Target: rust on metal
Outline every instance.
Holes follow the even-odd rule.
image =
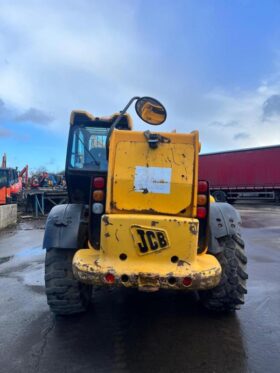
[[[108,215],[104,215],[102,218],[102,222],[103,221],[105,225],[113,225],[111,222],[110,224],[109,217]]]
[[[127,287],[134,287],[144,291],[155,291],[161,289],[174,289],[187,291],[190,290],[204,290],[212,288],[219,284],[221,277],[221,269],[215,267],[208,270],[198,272],[194,272],[187,269],[185,274],[179,277],[173,272],[169,272],[164,276],[160,276],[155,273],[129,273],[127,281],[123,282],[122,279],[122,274],[116,272],[113,267],[109,266],[102,269],[97,261],[94,262],[95,268],[91,265],[79,267],[82,263],[77,262],[73,264],[73,271],[75,278],[82,282],[95,285],[107,285],[113,287],[118,287],[122,286]],[[104,274],[108,272],[114,274],[115,278],[114,284],[107,284],[104,278]],[[188,287],[183,286],[183,279],[186,275],[192,279],[192,284]],[[170,284],[168,280],[171,277],[175,277],[176,281],[174,284]],[[142,280],[139,280],[140,276]]]
[[[115,237],[118,242],[119,242],[118,231],[118,229],[116,229],[115,232]]]
[[[180,266],[184,266],[186,263],[189,267],[191,265],[188,261],[182,260],[178,260],[177,264],[178,268]]]
[[[196,223],[189,223],[189,228],[190,232],[194,235],[197,235],[198,233],[198,228]]]
[[[94,263],[98,268],[101,268],[100,264],[99,266],[99,261],[97,258]]]
[[[153,221],[155,220],[151,221],[151,226],[153,227],[157,225],[158,224],[160,223],[157,221]]]

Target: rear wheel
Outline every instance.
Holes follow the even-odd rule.
[[[59,315],[68,315],[83,312],[88,308],[90,302],[92,291],[92,286],[80,283],[74,278],[72,268],[72,261],[75,252],[72,250],[51,248],[46,252],[45,267],[45,284],[47,299],[47,301],[52,312]]]
[[[212,289],[200,292],[201,301],[207,309],[219,312],[234,311],[240,308],[240,305],[244,304],[244,296],[247,292],[246,283],[248,276],[246,272],[246,268],[247,258],[244,251],[244,242],[238,234],[233,236],[228,236],[224,237],[219,240],[222,247],[222,252],[216,255],[216,257],[220,263],[222,268],[222,275],[221,280],[218,286]]]

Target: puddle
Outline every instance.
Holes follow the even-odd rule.
[[[40,247],[36,247],[25,249],[22,251],[13,255],[5,257],[0,257],[0,265],[8,262],[13,259],[20,258],[24,258],[30,256],[30,257],[37,256],[43,254],[43,249],[39,246]]]
[[[31,255],[38,255],[42,253],[43,251],[42,247],[40,246],[38,247],[36,247],[25,249],[19,253],[16,254],[17,257],[23,257]]]

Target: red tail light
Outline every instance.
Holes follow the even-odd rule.
[[[198,193],[207,193],[208,189],[208,185],[207,181],[198,181]]]
[[[189,277],[184,277],[182,283],[183,281],[183,285],[187,287],[191,285],[192,283],[192,279]]]
[[[105,187],[105,181],[103,177],[95,177],[93,180],[93,184],[94,188],[99,189],[101,189]]]
[[[112,284],[115,282],[115,276],[113,274],[109,273],[107,273],[104,278],[105,278],[105,280],[107,283]]]
[[[197,207],[197,217],[198,219],[202,219],[206,217],[207,213],[207,209],[204,207]]]

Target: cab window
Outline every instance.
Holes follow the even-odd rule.
[[[106,140],[109,129],[100,127],[101,128],[87,127],[79,127],[74,130],[70,161],[70,167],[76,169],[84,169],[98,171],[106,171],[108,166],[106,156]]]

